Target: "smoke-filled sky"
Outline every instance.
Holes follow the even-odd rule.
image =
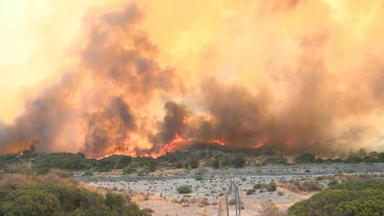
[[[384,2],[380,0],[258,0],[155,1],[99,0],[69,0],[64,2],[56,0],[5,0],[0,3],[0,101],[0,153],[23,151],[33,145],[39,151],[54,151],[85,152],[88,156],[97,157],[118,151],[130,154],[160,154],[183,142],[214,142],[237,147],[259,147],[263,145],[290,151],[339,151],[362,147],[379,150],[384,144],[384,61]]]

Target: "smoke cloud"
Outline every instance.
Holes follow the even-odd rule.
[[[20,152],[32,148],[45,152],[63,151],[84,152],[87,156],[96,158],[115,153],[123,154],[157,156],[177,149],[189,142],[216,142],[226,146],[256,148],[263,146],[278,150],[299,152],[304,151],[322,152],[345,151],[360,147],[379,149],[383,146],[384,125],[382,113],[384,109],[384,64],[380,58],[384,53],[384,44],[379,40],[384,33],[383,23],[384,13],[383,5],[373,0],[361,8],[362,2],[321,0],[311,1],[288,0],[280,1],[230,1],[226,4],[213,0],[203,7],[213,13],[197,13],[202,5],[190,5],[191,13],[181,14],[163,14],[164,7],[157,7],[156,1],[149,4],[131,3],[116,9],[90,11],[84,18],[84,38],[81,42],[80,62],[65,73],[59,81],[48,83],[37,96],[31,96],[26,103],[25,112],[16,118],[13,124],[0,123],[0,153]],[[181,18],[171,25],[168,20],[175,20],[173,16]],[[183,1],[174,4],[188,4]]]

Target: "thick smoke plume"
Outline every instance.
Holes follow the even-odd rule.
[[[38,96],[32,97],[26,104],[24,113],[16,118],[14,124],[0,124],[0,153],[19,152],[33,148],[39,151],[50,152],[57,151],[84,152],[87,156],[96,158],[115,153],[120,154],[156,156],[179,149],[183,144],[197,142],[214,143],[227,146],[257,148],[265,146],[278,150],[299,152],[304,151],[322,152],[345,151],[358,147],[379,148],[383,145],[384,126],[382,113],[384,109],[384,64],[380,58],[384,53],[384,43],[378,41],[384,33],[383,27],[384,13],[383,5],[373,0],[365,7],[357,7],[364,2],[354,3],[341,1],[337,4],[329,0],[304,1],[294,0],[274,1],[238,1],[220,5],[224,9],[210,8],[222,15],[212,18],[215,25],[209,25],[204,29],[205,24],[198,13],[186,14],[179,24],[173,26],[159,18],[154,17],[156,26],[142,23],[147,19],[151,21],[151,9],[141,9],[140,4],[129,4],[114,10],[91,12],[84,19],[86,34],[78,65],[63,75],[61,80],[47,85]],[[158,28],[168,36],[169,40],[162,40],[163,35],[159,36]],[[191,7],[192,12],[200,11],[199,7]],[[219,26],[211,33],[212,26]]]

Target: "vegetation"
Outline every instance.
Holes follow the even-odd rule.
[[[370,180],[372,181],[358,182],[348,182],[341,184],[336,184],[304,201],[299,202],[289,208],[288,215],[295,216],[314,215],[312,216],[328,215],[347,216],[352,215],[367,216],[384,215],[384,182]]]
[[[270,200],[268,200],[262,203],[261,204],[262,210],[261,208],[260,215],[263,216],[281,216],[285,215],[285,213],[279,210],[279,208]]]
[[[183,168],[189,170],[195,169],[203,166],[218,169],[227,169],[231,167],[241,168],[247,165],[282,164],[290,165],[293,161],[288,161],[286,157],[282,156],[281,153],[275,154],[272,152],[267,156],[261,155],[260,150],[256,151],[224,148],[222,149],[212,149],[203,146],[204,148],[191,151],[178,151],[164,155],[156,159],[148,157],[112,156],[98,160],[86,158],[83,154],[57,153],[53,153],[47,154],[34,152],[24,153],[23,155],[15,154],[4,155],[0,156],[0,169],[7,173],[14,172],[13,166],[27,163],[31,164],[36,174],[41,175],[47,174],[52,169],[59,169],[69,171],[82,171],[85,176],[91,176],[92,173],[99,172],[108,172],[112,170],[119,169],[125,174],[136,174],[143,175],[163,169]],[[363,148],[353,153],[344,154],[339,157],[334,157],[326,158],[309,153],[298,154],[294,157],[293,162],[298,164],[309,163],[369,163],[384,162],[384,152],[373,152],[367,153]]]
[[[246,195],[251,195],[255,193],[257,191],[255,189],[251,188],[252,189],[249,189],[246,191]]]
[[[136,204],[128,202],[120,195],[108,193],[104,197],[100,194],[80,188],[78,182],[70,177],[70,173],[61,170],[51,169],[46,175],[37,174],[33,167],[22,165],[17,167],[14,173],[0,174],[0,216],[12,215],[13,216],[46,216],[50,215],[77,216],[105,215],[110,216],[124,215],[128,216],[150,216],[149,212],[139,209]]]
[[[120,195],[116,195],[108,193],[105,198],[96,193],[90,192],[83,189],[73,188],[58,185],[48,184],[39,184],[15,190],[0,190],[1,197],[0,200],[0,215],[28,215],[32,216],[65,215],[130,215],[143,216],[150,215],[146,212],[141,210],[133,203],[126,205],[124,198]]]
[[[246,161],[244,157],[240,156],[236,156],[232,161],[232,165],[237,168],[240,168],[245,166]]]
[[[181,186],[177,188],[177,192],[180,194],[187,194],[192,192],[192,190],[191,186],[187,185],[182,185],[184,186]]]
[[[304,153],[302,154],[301,154],[295,157],[294,160],[297,163],[314,163],[316,162],[315,155],[310,153]]]

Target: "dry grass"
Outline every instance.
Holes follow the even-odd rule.
[[[22,188],[23,187],[30,185],[32,182],[23,174],[17,173],[13,173],[15,174],[4,174],[0,182],[0,188],[3,189],[13,189],[13,190]]]
[[[287,189],[290,191],[295,193],[299,193],[300,191],[300,190],[295,184],[289,183],[283,187]]]
[[[31,172],[32,169],[30,164],[26,163],[20,163],[16,164],[13,164],[8,167],[8,172],[11,173],[17,173],[26,174],[30,172]]]
[[[286,212],[282,211],[280,211],[278,207],[270,200],[268,200],[262,203],[261,204],[262,210],[261,208],[260,212],[259,212],[261,216],[282,216],[286,215]]]

